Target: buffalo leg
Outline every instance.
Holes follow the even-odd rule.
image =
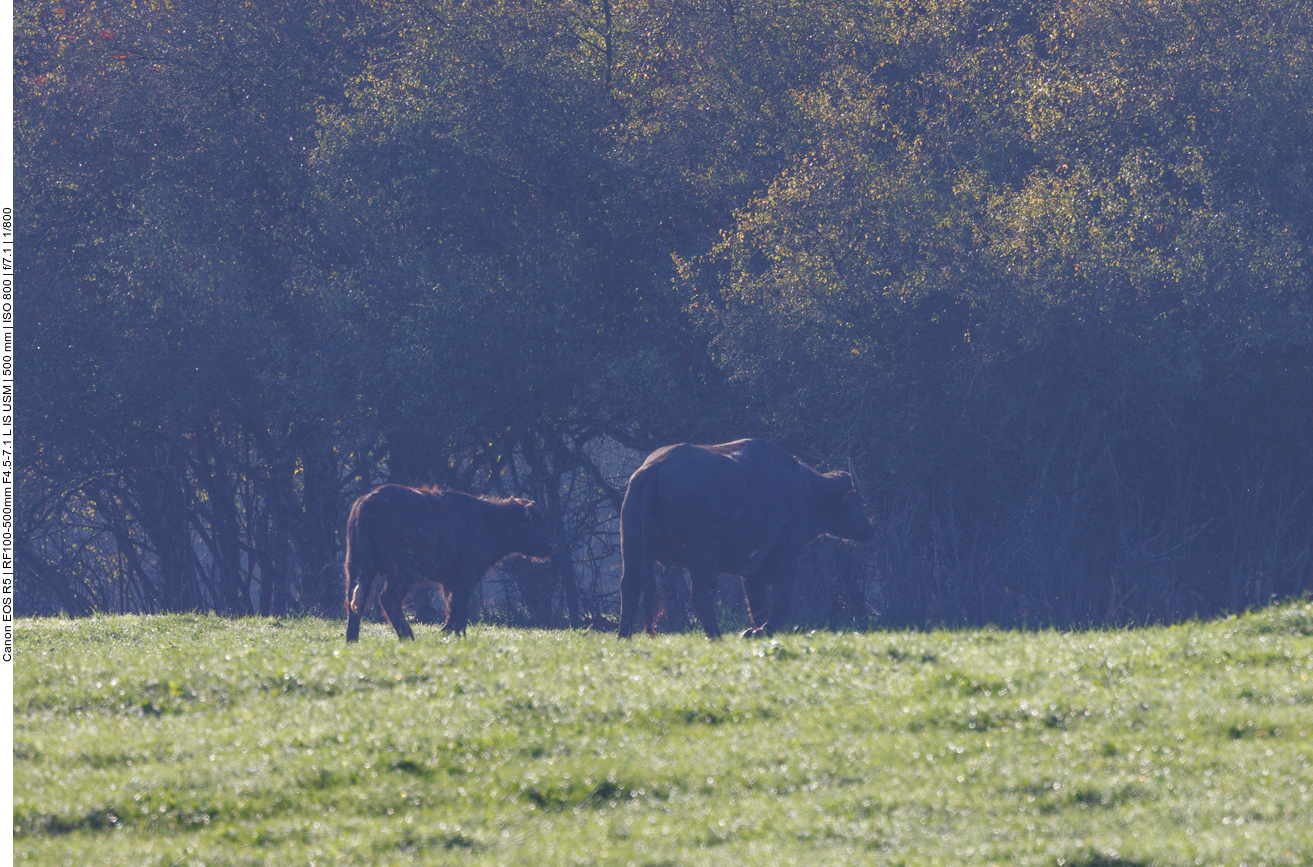
[[[759,575],[743,579],[748,611],[752,626],[742,633],[744,638],[756,637],[763,634],[763,629],[768,620],[769,606],[771,595],[768,585],[764,578]]]
[[[413,632],[406,620],[403,609],[403,603],[409,589],[407,585],[399,581],[390,583],[380,597],[380,603],[385,615],[397,633],[400,640],[410,640],[414,638]]]
[[[785,628],[791,612],[793,592],[797,569],[796,563],[788,563],[775,571],[772,591],[772,605],[769,617],[765,623],[758,626],[759,631],[765,635],[769,636]]]
[[[447,600],[448,615],[443,627],[444,631],[464,636],[469,621],[469,608],[473,587],[473,583],[460,585],[453,590]]]
[[[641,600],[644,590],[644,572],[650,572],[652,568],[651,564],[637,564],[631,561],[625,564],[620,582],[621,596],[621,610],[618,634],[619,638],[628,638],[635,632],[634,623],[639,613]]]
[[[369,582],[362,587],[358,586],[354,591],[355,595],[363,599],[364,603],[357,610],[353,610],[350,599],[348,599],[347,611],[348,615],[346,634],[346,642],[358,642],[362,616],[368,609],[368,604],[372,602],[373,576],[362,576],[363,582]]]
[[[346,640],[350,642],[358,641],[361,619],[368,611],[378,597],[383,583],[383,577],[376,575],[366,579],[367,584],[362,583],[355,591],[363,600],[359,610],[355,612],[348,610],[348,618]]]
[[[715,594],[718,574],[713,570],[690,570],[692,604],[708,638],[713,640],[721,638],[721,634],[715,612]]]

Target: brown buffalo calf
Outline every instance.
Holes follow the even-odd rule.
[[[414,638],[401,607],[405,599],[415,587],[439,585],[449,607],[444,629],[463,634],[468,623],[470,595],[482,576],[503,557],[516,553],[539,559],[551,556],[552,548],[546,537],[542,513],[532,501],[475,496],[437,489],[384,485],[355,500],[347,524],[346,578],[347,642],[358,641],[360,620],[376,597],[401,640]]]

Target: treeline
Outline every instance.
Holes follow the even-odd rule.
[[[23,613],[210,609],[226,613],[341,612],[341,533],[351,499],[382,480],[529,495],[545,506],[562,552],[546,567],[510,566],[499,616],[542,625],[606,621],[616,509],[633,462],[658,444],[765,436],[824,469],[855,467],[880,536],[871,557],[834,544],[818,550],[808,616],[835,625],[952,623],[1075,624],[1163,620],[1254,606],[1313,586],[1313,3],[1127,0],[1029,2],[553,0],[88,3],[15,3],[15,178],[20,243],[17,591]]]

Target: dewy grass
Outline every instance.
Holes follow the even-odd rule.
[[[793,634],[764,642],[676,635],[619,642],[613,635],[478,627],[462,641],[419,626],[414,644],[400,644],[385,626],[367,626],[358,645],[345,645],[340,622],[227,620],[199,615],[20,621],[14,704],[15,855],[18,863],[51,865],[780,864],[1308,865],[1313,862],[1313,605],[1301,602],[1219,622],[1100,632],[951,631]]]

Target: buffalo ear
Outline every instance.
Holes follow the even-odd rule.
[[[860,501],[860,497],[859,493],[855,488],[851,488],[843,494],[843,503],[846,505],[852,504]]]

